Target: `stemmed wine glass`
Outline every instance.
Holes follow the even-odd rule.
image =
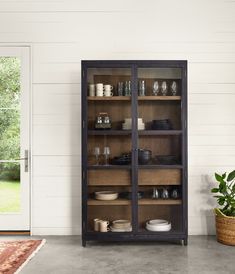
[[[104,152],[103,153],[105,160],[105,165],[108,165],[109,163],[110,149],[110,147],[104,147]]]
[[[178,93],[177,92],[178,87],[176,81],[173,81],[171,85],[171,91],[173,96],[174,96]]]
[[[156,95],[156,97],[159,93],[159,88],[160,90],[159,86],[159,82],[158,81],[154,81],[153,86],[153,95]]]
[[[99,147],[95,147],[93,153],[95,155],[96,161],[96,165],[99,165],[99,161],[100,149]]]
[[[162,93],[165,97],[166,96],[168,89],[168,87],[166,81],[163,81],[161,85]]]

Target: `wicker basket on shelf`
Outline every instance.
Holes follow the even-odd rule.
[[[235,246],[235,217],[227,216],[222,213],[219,209],[215,209],[216,217],[216,229],[217,241],[221,243],[226,245],[230,245]]]

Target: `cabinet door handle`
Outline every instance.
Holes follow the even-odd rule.
[[[25,157],[24,158],[14,159],[18,161],[18,160],[21,161],[19,160],[24,160],[24,166],[25,170],[23,171],[28,172],[29,168],[29,150],[25,150]]]

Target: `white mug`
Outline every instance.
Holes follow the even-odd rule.
[[[105,90],[104,92],[104,96],[108,96],[107,97],[109,96],[113,96],[113,92],[112,94],[111,90]]]
[[[89,96],[95,96],[95,84],[90,84],[89,87]]]
[[[97,83],[96,86],[96,96],[104,96],[104,87],[103,83]]]
[[[109,91],[113,90],[113,86],[108,84],[106,84],[105,86],[104,84],[104,89],[105,91]]]
[[[98,97],[104,96],[104,92],[103,89],[96,89],[96,96],[100,96]]]
[[[94,231],[99,231],[100,229],[100,224],[101,220],[96,218],[95,220],[94,218]]]
[[[109,222],[107,221],[101,221],[99,222],[100,228],[100,232],[108,232],[109,231],[108,224],[109,226]]]

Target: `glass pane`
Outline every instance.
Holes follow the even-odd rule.
[[[87,159],[88,169],[88,231],[102,231],[102,225],[97,229],[95,219],[109,221],[111,232],[128,232],[132,230],[131,201],[131,152],[132,148],[131,135],[131,72],[131,68],[94,68],[88,69],[87,80],[88,130],[87,149],[88,155]],[[128,220],[130,224],[122,229],[115,227],[115,220]]]
[[[0,57],[0,141],[1,139],[0,148],[0,160],[13,160],[19,158],[20,154],[20,59],[15,57]]]
[[[0,108],[18,108],[20,101],[20,59],[16,57],[0,57]]]
[[[140,68],[138,71],[138,115],[139,119],[138,124],[138,161],[139,165],[138,176],[138,191],[143,194],[143,198],[138,201],[138,213],[139,231],[150,231],[151,233],[158,232],[157,228],[147,223],[151,220],[162,219],[171,224],[164,229],[177,232],[182,230],[182,213],[181,186],[182,180],[181,175],[182,165],[182,148],[181,103],[181,68]]]
[[[20,159],[20,59],[15,57],[0,57],[0,141],[0,193],[0,212],[5,213],[20,212],[20,164],[17,162],[8,162],[11,160]]]
[[[20,210],[20,164],[18,163],[11,163],[7,162],[3,163],[1,161],[0,166],[0,213],[6,213],[19,212]]]
[[[20,157],[20,113],[18,110],[10,109],[0,109],[0,137],[1,141],[0,146],[0,160],[10,160],[19,159]]]

